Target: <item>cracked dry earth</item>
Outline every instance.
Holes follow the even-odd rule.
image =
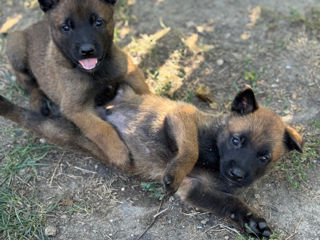
[[[271,0],[227,0],[223,1],[213,0],[194,1],[190,0],[130,0],[119,2],[116,38],[119,45],[129,52],[144,71],[149,83],[157,93],[192,102],[204,110],[217,113],[226,112],[236,91],[245,84],[251,84],[256,89],[258,101],[271,108],[299,129],[308,142],[319,141],[319,129],[312,124],[320,119],[320,60],[319,27],[314,12],[320,9],[320,2],[316,0],[285,0],[281,1]],[[149,193],[144,192],[140,185],[144,180],[115,171],[87,156],[58,149],[53,149],[41,160],[35,185],[37,198],[44,205],[61,198],[60,205],[73,207],[54,210],[46,216],[45,227],[52,226],[57,232],[48,239],[71,240],[87,239],[94,240],[116,239],[120,240],[137,239],[152,221],[161,201],[149,197]],[[320,165],[319,156],[306,156],[308,164],[302,166],[307,180],[299,182],[299,188],[294,187],[287,176],[293,169],[285,169],[286,162],[290,162],[292,154],[282,159],[278,166],[265,177],[243,192],[242,197],[262,214],[276,231],[275,239],[320,240]],[[141,239],[174,239],[243,239],[239,235],[239,229],[231,222],[208,213],[204,213],[182,203],[177,198],[173,197],[163,203],[162,209],[167,209]],[[1,0],[0,26],[11,16],[18,20],[8,31],[24,28],[41,17],[41,11],[29,1],[13,2],[9,0]],[[12,82],[13,77],[4,54],[6,37],[1,35],[0,76],[0,92],[23,106],[28,101],[18,93]],[[26,144],[31,134],[18,128],[10,122],[0,118],[0,144],[2,149],[8,149],[16,144]],[[194,93],[201,84],[210,88],[215,102],[210,106],[194,97]],[[6,129],[15,129],[11,135],[7,133]],[[35,143],[39,145],[39,139],[34,139]]]

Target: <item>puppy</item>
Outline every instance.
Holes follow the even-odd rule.
[[[59,106],[63,115],[79,127],[84,135],[101,148],[106,158],[115,159],[122,161],[128,161],[128,150],[112,126],[99,118],[94,109],[96,105],[103,104],[113,93],[105,94],[112,89],[116,89],[119,83],[127,83],[139,94],[150,93],[144,79],[143,73],[133,64],[132,59],[113,44],[114,28],[113,16],[115,0],[39,0],[40,7],[45,13],[45,19],[22,31],[11,34],[8,39],[7,54],[17,77],[18,83],[31,94],[32,109],[40,112],[47,116],[49,112],[46,96],[55,104]]]
[[[303,139],[294,129],[287,125],[274,113],[258,104],[251,88],[247,87],[238,93],[232,103],[231,112],[228,116],[219,118],[201,111],[189,104],[181,102],[174,102],[168,99],[152,95],[144,95],[140,96],[134,93],[130,87],[124,86],[119,89],[116,97],[104,108],[98,108],[100,116],[114,126],[130,151],[132,158],[126,162],[114,161],[104,158],[101,149],[85,137],[78,128],[64,118],[49,118],[19,107],[2,98],[0,100],[0,114],[35,132],[51,141],[60,145],[72,147],[88,152],[107,163],[130,173],[140,175],[153,180],[162,181],[166,190],[171,193],[176,192],[181,198],[197,207],[232,219],[250,234],[260,237],[267,237],[271,236],[271,230],[264,219],[234,194],[237,189],[248,186],[255,180],[262,176],[269,167],[286,152],[293,150],[302,151]]]

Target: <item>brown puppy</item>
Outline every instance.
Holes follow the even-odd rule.
[[[116,128],[118,132],[130,150],[133,159],[125,163],[110,159],[106,161],[100,149],[83,136],[77,128],[65,119],[61,118],[49,118],[18,107],[0,97],[0,114],[35,132],[53,142],[63,146],[73,147],[89,152],[103,161],[134,174],[138,174],[150,179],[164,182],[165,189],[173,193],[178,189],[177,194],[184,200],[198,207],[233,219],[245,230],[259,237],[269,237],[272,233],[265,220],[259,216],[256,212],[234,195],[236,189],[249,185],[263,174],[280,156],[289,151],[294,150],[301,151],[303,141],[301,136],[292,128],[283,123],[279,117],[269,110],[259,106],[251,89],[247,87],[237,94],[232,104],[231,114],[225,118],[218,119],[214,116],[200,111],[190,104],[173,101],[153,95],[146,95],[138,96],[129,87],[124,87],[119,90],[115,99],[104,109],[100,109],[100,115]]]
[[[8,42],[7,54],[17,76],[18,81],[22,87],[30,93],[33,110],[40,110],[45,115],[49,114],[46,97],[59,106],[64,116],[78,126],[84,134],[104,152],[106,158],[116,159],[120,162],[128,161],[128,151],[113,127],[98,117],[94,109],[96,104],[102,104],[106,99],[100,97],[111,89],[116,88],[119,83],[128,83],[137,94],[149,93],[148,87],[144,81],[143,73],[133,63],[129,56],[116,47],[113,43],[114,27],[113,16],[115,0],[39,0],[40,7],[45,13],[45,19],[33,25],[26,30],[9,35]]]

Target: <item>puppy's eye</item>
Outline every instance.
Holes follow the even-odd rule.
[[[241,139],[239,137],[235,136],[234,135],[231,139],[231,143],[236,147],[240,147],[241,145]]]
[[[101,19],[96,19],[95,22],[95,26],[97,27],[101,27],[103,24],[103,20]]]
[[[264,163],[264,164],[269,162],[271,158],[270,154],[265,154],[267,155],[263,155],[259,157],[258,158],[260,162]]]
[[[65,24],[61,26],[62,31],[67,32],[68,32],[72,29],[71,28],[69,25]]]
[[[70,19],[66,19],[64,23],[63,23],[61,27],[61,31],[66,32],[68,32],[72,30],[73,24],[72,20]]]

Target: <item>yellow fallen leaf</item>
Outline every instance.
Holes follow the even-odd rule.
[[[210,88],[206,86],[202,85],[201,84],[195,92],[195,95],[200,99],[205,102],[209,103],[213,103],[213,98]]]
[[[185,45],[190,49],[195,52],[199,52],[202,50],[197,46],[197,42],[199,38],[198,34],[193,33],[189,38],[184,41]]]
[[[13,17],[8,17],[5,22],[1,27],[0,30],[0,34],[6,32],[21,20],[22,16],[20,13],[19,15],[17,15]]]
[[[297,98],[297,94],[295,93],[293,93],[292,96],[293,99],[296,99]]]
[[[129,6],[136,4],[136,0],[129,0],[128,3]]]
[[[251,35],[250,32],[246,32],[242,34],[241,37],[244,41],[245,40],[249,39]]]
[[[258,6],[253,9],[252,10],[250,16],[250,20],[252,21],[248,24],[246,25],[249,27],[253,27],[256,23],[259,18],[260,18],[261,12],[261,8],[262,7]]]

